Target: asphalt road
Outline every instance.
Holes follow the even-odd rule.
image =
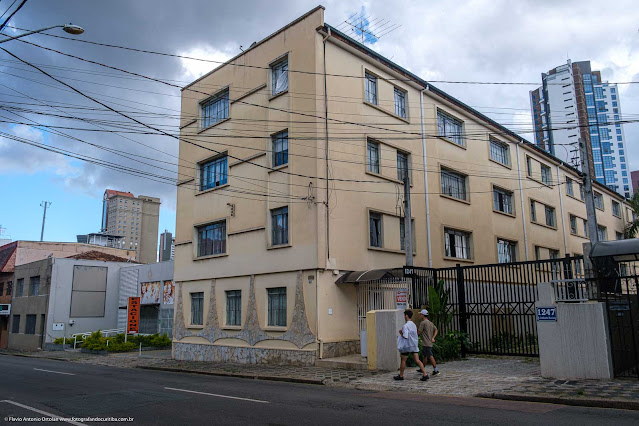
[[[310,385],[132,369],[125,369],[13,356],[0,356],[0,420],[9,423],[10,417],[38,417],[54,415],[67,418],[98,417],[132,418],[136,424],[331,424],[401,424],[524,424],[539,425],[558,424],[639,425],[639,412],[633,411],[562,406],[558,405],[495,400],[381,392],[367,392],[327,386]],[[90,420],[75,423],[96,424]]]

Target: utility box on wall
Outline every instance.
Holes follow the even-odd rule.
[[[400,364],[400,358],[397,346],[397,339],[399,331],[405,323],[404,319],[403,310],[376,310],[367,312],[366,317],[366,332],[368,360],[368,370],[381,370],[392,371],[397,369]]]

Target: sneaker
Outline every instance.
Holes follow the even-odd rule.
[[[398,376],[394,376],[393,379],[396,380],[403,380],[405,379],[401,376],[397,375]]]
[[[422,381],[427,381],[429,380],[429,376],[427,375],[425,376],[424,376],[419,380]]]
[[[437,371],[434,371],[430,374],[433,376],[437,375],[441,372]]]
[[[415,370],[417,371],[415,372],[420,372],[421,374],[421,369],[419,368]]]

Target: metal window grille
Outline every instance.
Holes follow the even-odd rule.
[[[268,326],[287,326],[287,321],[286,317],[287,311],[286,287],[281,287],[279,288],[273,288],[267,289],[268,295]]]
[[[509,240],[498,239],[497,245],[498,247],[498,263],[511,263],[516,261],[516,242],[508,241]]]
[[[379,154],[379,144],[368,140],[367,145],[367,170],[374,173],[380,173]]]
[[[195,293],[191,293],[191,324],[196,325],[203,325],[203,292],[199,292]]]
[[[271,211],[272,225],[272,245],[277,245],[288,244],[288,207],[282,207]]]
[[[201,128],[206,128],[229,117],[229,91],[227,89],[211,98],[201,105]]]
[[[228,163],[227,155],[223,157],[219,158],[200,165],[200,190],[204,190],[223,185],[227,183],[228,177],[227,169]]]
[[[555,209],[549,206],[545,206],[545,222],[547,226],[554,227],[556,226],[555,213]]]
[[[508,146],[502,143],[495,141],[490,140],[490,158],[495,161],[505,165],[509,165]]]
[[[444,194],[458,199],[465,200],[467,199],[466,188],[466,177],[460,174],[444,170],[441,170],[441,180],[442,194]]]
[[[277,134],[272,137],[272,160],[273,168],[288,163],[288,131],[284,131]]]
[[[198,228],[198,256],[205,256],[226,253],[226,221],[221,221]]]
[[[510,192],[495,188],[493,192],[494,209],[508,214],[513,214],[513,194]]]
[[[380,214],[376,213],[369,213],[369,222],[370,244],[371,247],[382,247],[382,219]]]
[[[551,168],[542,164],[541,167],[541,175],[542,181],[544,184],[551,185],[552,181]]]
[[[273,65],[272,66],[272,94],[275,95],[282,92],[287,91],[289,86],[288,69],[288,60],[287,58]]]
[[[365,100],[370,103],[377,105],[377,79],[373,74],[365,73]]]
[[[395,110],[395,114],[403,118],[406,118],[406,93],[398,88],[394,89]]]
[[[567,177],[566,178],[566,191],[567,195],[574,196],[573,180],[571,178]]]
[[[438,110],[437,121],[438,119],[438,135],[447,139],[463,147],[462,126],[462,122]]]
[[[471,259],[470,244],[470,233],[451,229],[445,229],[444,233],[445,237],[445,256],[450,257],[464,259]]]
[[[40,279],[39,275],[34,277],[30,277],[30,283],[29,296],[38,296],[39,294]]]
[[[405,179],[408,175],[408,155],[404,153],[398,151],[397,154],[397,164],[398,180],[402,181],[406,180]]]
[[[234,290],[230,291],[226,291],[226,321],[227,325],[232,325],[237,326],[241,325],[241,290]]]
[[[26,315],[25,334],[35,334],[37,316],[35,315]]]

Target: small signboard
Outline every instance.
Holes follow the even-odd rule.
[[[627,301],[610,301],[608,302],[609,306],[609,310],[614,311],[629,311],[630,309],[630,303]]]
[[[64,323],[62,322],[58,323],[53,323],[52,329],[54,330],[52,331],[63,331],[64,329]]]
[[[557,321],[557,308],[555,307],[537,307],[536,309],[536,313],[537,321]]]
[[[6,316],[10,315],[11,305],[12,304],[0,304],[0,316]]]
[[[405,266],[404,265],[403,272],[404,277],[412,277],[414,274],[414,268]]]
[[[407,309],[407,305],[408,293],[407,289],[400,289],[396,291],[396,308],[399,309]]]
[[[128,334],[139,333],[139,328],[140,306],[140,297],[130,297],[128,307],[127,333]]]

